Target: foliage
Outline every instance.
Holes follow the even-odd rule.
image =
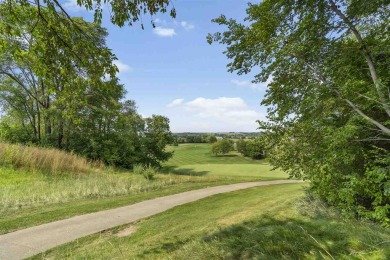
[[[11,13],[7,3],[0,4],[0,32],[1,36],[0,55],[0,92],[2,116],[0,124],[0,137],[9,142],[31,144],[57,148],[77,153],[93,160],[100,160],[108,164],[129,168],[135,163],[158,165],[172,155],[164,150],[166,145],[172,142],[173,138],[169,128],[169,120],[161,116],[153,116],[149,118],[143,118],[137,113],[134,101],[122,101],[125,95],[125,90],[116,76],[118,69],[113,63],[116,58],[107,47],[105,40],[108,32],[96,24],[86,22],[80,18],[72,19],[82,30],[69,30],[65,25],[48,32],[46,24],[41,22],[31,23],[38,11],[47,21],[55,25],[58,21],[65,24],[70,22],[65,15],[54,16],[48,8],[38,9],[29,5],[18,5],[11,1],[13,8]],[[88,60],[80,59],[80,52],[88,56]],[[72,48],[63,45],[62,39],[71,44]],[[55,36],[61,31],[61,39]]]
[[[387,0],[366,1],[320,0],[288,1],[284,0],[267,1],[248,5],[246,23],[242,24],[222,16],[213,21],[228,27],[227,31],[208,36],[209,42],[216,41],[227,45],[226,56],[232,60],[228,65],[229,71],[237,71],[239,75],[249,73],[253,68],[260,67],[261,72],[255,76],[254,83],[269,80],[267,93],[261,105],[268,106],[268,121],[259,124],[265,132],[266,150],[270,152],[272,163],[293,176],[311,180],[311,191],[327,202],[340,208],[347,215],[376,220],[389,225],[390,211],[388,207],[390,198],[388,188],[390,167],[388,159],[390,148],[390,100],[389,91],[390,73],[388,69],[390,40],[388,36],[389,12],[390,6]]]
[[[253,139],[258,138],[260,134],[257,132],[240,132],[218,133],[190,133],[186,132],[184,133],[176,133],[174,134],[178,141],[178,143],[213,143],[217,141],[219,139]]]
[[[133,172],[138,175],[142,175],[145,179],[150,180],[152,180],[155,176],[157,172],[157,170],[155,167],[148,165],[144,165],[138,164],[133,167]]]
[[[217,142],[217,139],[215,135],[209,135],[207,138],[207,142],[209,143],[213,143]]]
[[[148,14],[153,15],[160,12],[165,14],[168,10],[168,6],[172,3],[168,0],[140,0],[135,2],[128,0],[120,2],[109,0],[95,0],[91,1],[85,0],[76,1],[77,6],[85,7],[86,9],[94,12],[94,22],[99,23],[102,21],[103,9],[102,5],[109,9],[110,16],[110,20],[112,23],[121,27],[126,23],[131,26],[134,23],[140,20],[142,21],[142,15]],[[61,13],[65,14],[70,19],[71,19],[67,13],[62,3],[56,0],[39,0],[32,2],[24,0],[16,0],[15,3],[26,6],[34,6],[38,7],[38,10],[42,10],[42,7],[46,7],[51,15],[58,15]],[[38,13],[36,18],[38,22],[42,20],[45,21],[45,17],[43,13]],[[176,11],[174,7],[172,7],[169,13],[172,18],[176,18]],[[14,2],[8,2],[9,6],[10,12],[14,11],[13,6]],[[47,26],[51,26],[49,22]],[[141,24],[141,25],[143,29],[143,24]]]
[[[23,0],[9,0],[5,1],[0,1],[1,6],[6,6],[9,15],[23,19],[27,17],[31,27],[31,32],[38,30],[43,42],[47,45],[53,44],[56,48],[47,49],[47,52],[56,53],[56,49],[66,49],[68,53],[72,53],[72,56],[77,58],[88,66],[88,63],[98,57],[90,55],[81,49],[74,48],[73,39],[69,37],[69,33],[77,33],[89,39],[91,44],[97,43],[91,38],[89,38],[88,31],[78,19],[73,18],[67,13],[66,6],[58,0],[37,0],[33,1]],[[147,15],[152,16],[159,13],[165,13],[169,11],[169,15],[174,19],[176,16],[176,11],[170,0],[141,0],[135,1],[127,0],[123,1],[105,0],[104,1],[98,0],[77,0],[76,4],[89,10],[94,12],[94,24],[100,25],[103,17],[103,6],[110,14],[110,22],[121,27],[127,24],[131,27],[135,22],[141,21],[141,28],[144,28],[142,16]],[[13,37],[17,31],[12,28],[13,23],[8,23],[7,29],[1,33],[6,37],[10,36]],[[28,15],[20,16],[20,9],[27,10],[35,10]],[[55,61],[56,56],[53,54],[51,62]],[[151,17],[152,28],[156,26]],[[36,29],[37,27],[45,28],[43,30]]]
[[[214,156],[218,156],[220,154],[226,154],[233,150],[233,143],[232,141],[227,139],[222,139],[224,140],[220,140],[212,144],[211,149],[212,153],[216,155]]]
[[[264,146],[262,139],[258,138],[255,139],[247,141],[243,140],[242,139],[237,141],[236,145],[237,147],[237,151],[243,155],[249,157],[253,159],[261,159],[265,158],[264,150],[263,146]]]

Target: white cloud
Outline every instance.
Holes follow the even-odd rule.
[[[71,12],[75,12],[86,11],[87,9],[85,7],[77,5],[77,0],[66,0],[63,4],[64,9]]]
[[[258,90],[265,89],[269,83],[270,84],[272,81],[272,77],[273,76],[269,77],[267,81],[263,83],[257,83],[257,84],[250,82],[252,81],[244,80],[237,80],[235,79],[230,81],[235,85],[241,87],[249,87],[255,90]]]
[[[184,100],[185,99],[176,99],[174,100],[166,106],[170,108],[171,107],[173,107],[178,106],[182,104],[183,104]]]
[[[190,30],[195,28],[196,27],[192,24],[186,21],[181,21],[180,24],[185,30]]]
[[[119,60],[116,60],[112,62],[114,63],[112,64],[116,65],[119,71],[119,73],[123,73],[130,72],[134,69],[132,67],[126,64],[125,64]]]
[[[203,117],[223,117],[223,115],[230,111],[239,111],[246,110],[247,106],[244,101],[240,98],[232,98],[222,97],[215,99],[208,99],[200,97],[186,103],[186,110],[188,111],[195,112],[198,116]]]
[[[259,90],[261,88],[261,84],[257,84],[253,83],[250,81],[242,80],[244,81],[238,80],[231,80],[232,83],[237,86],[242,87],[249,87],[255,90]]]
[[[167,21],[163,19],[157,18],[155,20],[154,18],[154,23],[157,24],[167,25]]]
[[[177,101],[177,104],[175,104],[176,110],[169,112],[173,114],[170,116],[174,132],[175,131],[213,132],[222,131],[256,131],[258,125],[255,121],[260,120],[265,120],[265,114],[259,112],[252,109],[246,104],[244,100],[238,97],[228,98],[230,97],[221,97],[213,99],[199,97],[189,102]]]
[[[158,27],[154,28],[153,32],[157,35],[163,37],[171,37],[175,35],[176,35],[175,29],[173,28],[167,28],[156,26]]]

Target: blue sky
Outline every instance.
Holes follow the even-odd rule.
[[[256,131],[257,125],[256,120],[265,118],[265,108],[260,106],[260,102],[265,92],[265,84],[251,84],[252,75],[239,76],[227,72],[226,65],[229,61],[223,53],[225,46],[217,44],[209,45],[206,41],[206,34],[225,29],[215,24],[211,23],[211,19],[215,18],[222,14],[241,21],[245,16],[247,1],[235,0],[177,0],[173,2],[177,12],[177,18],[173,20],[169,15],[159,14],[152,18],[148,14],[142,18],[146,29],[142,30],[140,24],[135,24],[131,27],[127,26],[120,28],[111,24],[108,20],[109,16],[106,9],[103,15],[103,27],[107,28],[109,35],[107,39],[107,45],[118,58],[117,65],[120,71],[118,76],[127,89],[127,99],[134,99],[138,106],[138,111],[144,116],[150,116],[154,114],[160,114],[170,118],[172,132],[199,132]],[[64,5],[67,11],[73,16],[81,16],[90,21],[92,16],[90,12],[84,10],[76,5],[76,0],[66,0]],[[153,18],[157,27],[153,29],[150,23]]]

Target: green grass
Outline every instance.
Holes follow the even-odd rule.
[[[235,192],[220,194],[195,202],[180,206],[130,225],[136,231],[132,234],[122,237],[117,236],[118,232],[130,227],[127,225],[86,237],[35,256],[34,259],[48,258],[53,259],[333,259],[390,259],[390,231],[374,225],[352,222],[345,222],[335,218],[311,218],[300,214],[296,209],[296,200],[303,195],[302,184],[288,184],[254,188]]]
[[[225,176],[248,177],[258,178],[262,180],[287,179],[288,175],[279,170],[273,170],[266,160],[254,160],[243,156],[236,152],[232,152],[224,156],[216,156],[211,153],[211,144],[182,144],[175,147],[169,147],[169,150],[174,151],[174,156],[169,161],[164,164],[166,171],[172,172],[177,174],[181,174],[203,176]]]
[[[216,156],[211,153],[211,144],[181,144],[178,146],[171,146],[167,149],[174,152],[174,156],[164,165],[173,166],[187,165],[204,164],[260,164],[265,163],[262,161],[253,160],[249,158],[241,156],[238,152],[232,152],[225,156]]]
[[[2,168],[0,176],[1,181],[0,190],[0,234],[6,233],[20,229],[41,224],[74,216],[132,204],[140,201],[162,196],[206,187],[240,182],[242,179],[230,178],[187,176],[168,174],[158,174],[154,180],[146,180],[141,176],[128,173],[102,173],[98,175],[69,176],[55,177],[38,174],[29,174],[20,170]]]
[[[7,232],[73,216],[126,205],[150,198],[211,186],[250,181],[282,179],[287,178],[286,174],[276,171],[270,171],[270,167],[265,161],[255,161],[233,153],[226,157],[215,157],[210,152],[210,144],[188,144],[177,147],[169,147],[176,150],[172,159],[165,164],[164,174],[157,174],[153,180],[147,180],[141,176],[127,171],[117,171],[101,168],[97,170],[91,169],[90,173],[71,173],[51,174],[46,171],[32,170],[31,157],[23,164],[31,165],[27,168],[15,168],[8,164],[0,166],[0,233]],[[50,157],[50,150],[34,148],[35,157]],[[58,163],[62,152],[56,153]],[[79,158],[70,156],[78,163]],[[13,161],[19,161],[15,155]]]

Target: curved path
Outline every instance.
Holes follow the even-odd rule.
[[[205,188],[157,198],[118,208],[87,214],[45,224],[25,229],[2,235],[0,235],[0,260],[22,259],[29,257],[57,246],[91,234],[99,232],[117,226],[133,222],[140,219],[154,215],[167,210],[176,206],[191,202],[216,194],[244,189],[253,187],[280,184],[297,183],[303,181],[289,180],[278,180],[274,181],[267,181],[243,183]]]

